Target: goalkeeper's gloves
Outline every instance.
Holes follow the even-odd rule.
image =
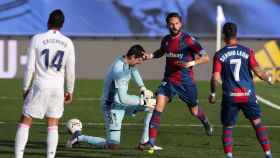
[[[152,91],[147,89],[146,87],[142,86],[140,89],[140,93],[142,97],[143,94],[144,98],[152,98],[154,95]]]
[[[156,103],[156,99],[148,98],[141,97],[140,100],[140,104],[141,106],[145,106],[148,110],[148,111],[152,112],[154,110]]]

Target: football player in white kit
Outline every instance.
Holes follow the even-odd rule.
[[[60,10],[55,10],[49,15],[48,24],[48,32],[37,34],[32,38],[30,47],[28,53],[28,59],[24,74],[23,91],[24,102],[22,116],[18,126],[15,141],[15,158],[22,158],[24,154],[24,150],[28,139],[29,129],[31,127],[33,118],[43,119],[45,117],[47,120],[48,127],[47,129],[48,133],[47,138],[47,158],[53,158],[55,157],[58,140],[58,123],[63,114],[64,107],[64,103],[67,104],[72,102],[72,98],[75,79],[75,59],[74,46],[71,40],[59,31],[62,27],[64,22],[64,13]],[[64,91],[64,79],[66,82],[66,88]]]

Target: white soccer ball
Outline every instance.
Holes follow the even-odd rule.
[[[67,124],[66,125],[67,130],[71,133],[73,134],[77,131],[82,131],[82,124],[80,120],[75,118],[73,119],[68,120]]]

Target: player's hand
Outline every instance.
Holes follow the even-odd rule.
[[[27,89],[29,90],[23,91],[23,99],[25,100],[30,90],[31,89]]]
[[[143,56],[143,60],[149,60],[153,58],[153,54],[145,52]]]
[[[143,105],[149,109],[149,111],[152,111],[155,107],[156,103],[156,99],[145,99],[145,104]]]
[[[193,61],[187,62],[184,63],[184,67],[187,68],[194,66],[196,64],[194,60]]]
[[[71,93],[67,92],[65,92],[64,95],[64,103],[66,104],[70,104],[72,102],[73,96]]]
[[[152,91],[147,89],[146,87],[142,86],[140,89],[140,94],[143,95],[144,98],[149,98],[149,99],[153,97],[154,95]]]
[[[272,74],[267,74],[268,78],[267,77],[267,82],[269,85],[273,85],[274,83],[273,79],[272,78]]]
[[[215,95],[210,94],[208,98],[209,103],[214,104],[216,102],[216,98]]]

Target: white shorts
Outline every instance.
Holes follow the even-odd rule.
[[[40,87],[34,86],[33,86],[29,92],[24,102],[23,111],[23,115],[29,117],[35,118],[42,119],[45,117],[57,118],[61,118],[63,114],[64,108],[64,93],[63,89],[40,89]]]

